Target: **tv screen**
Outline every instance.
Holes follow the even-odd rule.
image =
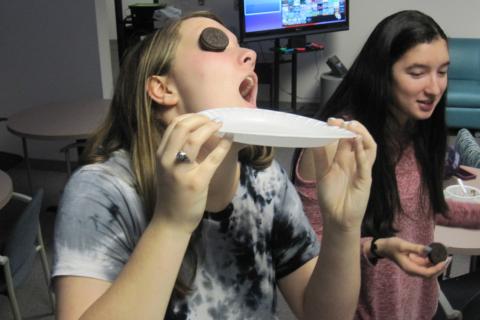
[[[349,26],[349,15],[348,0],[239,0],[240,30],[240,38],[242,42],[280,38],[287,38],[317,33],[348,30]]]

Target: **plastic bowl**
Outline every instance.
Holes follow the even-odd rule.
[[[480,189],[471,186],[465,185],[465,190],[466,188],[467,193],[465,194],[460,185],[456,184],[457,185],[452,185],[445,188],[444,193],[444,194],[447,199],[451,199],[459,201],[468,202],[476,202],[480,203]]]

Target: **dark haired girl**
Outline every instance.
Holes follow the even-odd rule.
[[[377,158],[373,168],[372,189],[366,213],[362,225],[362,284],[359,304],[356,315],[356,319],[432,319],[437,307],[438,293],[436,277],[447,266],[445,261],[433,266],[425,256],[428,244],[433,241],[435,223],[474,227],[480,227],[480,207],[475,205],[446,202],[443,193],[444,164],[446,151],[445,94],[449,61],[447,37],[438,24],[430,17],[420,12],[408,10],[396,13],[382,20],[374,29],[347,74],[318,117],[323,120],[333,116],[358,120],[366,126],[378,144]],[[313,182],[315,161],[308,150],[298,150],[295,159],[295,183],[304,203],[305,210],[318,236],[322,237],[323,225],[316,198],[317,193]],[[336,148],[332,145],[329,152]]]

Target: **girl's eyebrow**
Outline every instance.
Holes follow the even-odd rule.
[[[415,63],[415,64],[410,65],[407,67],[408,69],[419,68],[427,68],[428,66],[424,64]]]
[[[413,69],[417,69],[415,68],[422,69],[426,69],[430,68],[430,66],[425,64],[417,63],[415,63],[407,67],[408,70]],[[450,63],[450,61],[448,61],[439,66],[441,67],[445,67],[449,65]]]

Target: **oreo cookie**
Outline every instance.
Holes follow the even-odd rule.
[[[428,257],[430,261],[434,265],[438,263],[446,260],[448,255],[446,247],[441,243],[436,242],[432,242],[429,246],[431,250],[428,254]]]
[[[199,41],[200,46],[203,50],[208,51],[220,52],[225,50],[229,43],[229,40],[226,34],[221,30],[217,28],[209,27],[202,31],[200,36]]]

